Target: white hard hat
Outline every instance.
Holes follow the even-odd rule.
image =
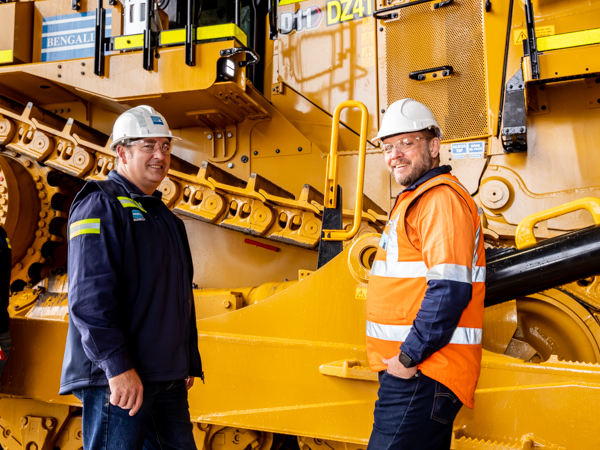
[[[125,112],[118,117],[113,127],[112,140],[110,147],[113,151],[117,145],[128,139],[135,139],[163,137],[179,140],[182,138],[173,136],[164,117],[153,108],[146,105],[140,105]]]
[[[438,138],[442,139],[443,133],[431,110],[423,104],[411,98],[407,98],[396,101],[390,105],[382,120],[382,123],[376,138],[371,141],[375,144],[388,137],[403,133],[409,133],[433,128]]]

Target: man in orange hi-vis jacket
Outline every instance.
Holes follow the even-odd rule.
[[[467,191],[450,172],[451,166],[439,166],[439,154],[442,131],[430,108],[412,99],[403,99],[392,104],[384,116],[376,141],[381,141],[386,165],[395,180],[402,188],[381,238],[370,276],[367,299],[367,351],[371,369],[379,372],[380,387],[374,413],[374,425],[367,450],[400,449],[405,450],[450,449],[453,421],[463,404],[470,408],[474,407],[474,393],[480,372],[482,329],[485,288],[485,258],[482,232],[476,205]]]

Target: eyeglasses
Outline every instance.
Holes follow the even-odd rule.
[[[164,154],[170,154],[172,150],[172,143],[170,142],[160,143],[154,140],[148,139],[149,140],[142,139],[134,141],[129,145],[134,146],[140,150],[145,153],[151,154],[155,152],[158,148]]]
[[[417,146],[417,141],[422,140],[428,140],[424,137],[415,137],[413,138],[408,138],[402,139],[398,141],[394,144],[384,144],[382,147],[384,153],[388,155],[391,154],[394,148],[401,153],[407,153],[416,148]]]

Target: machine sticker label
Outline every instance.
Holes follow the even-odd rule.
[[[387,249],[388,240],[389,238],[387,234],[388,233],[383,232],[380,240],[379,245],[384,251]]]
[[[367,288],[356,288],[355,294],[355,298],[363,300],[366,299],[367,295]]]
[[[162,119],[158,116],[150,116],[153,123],[153,124],[158,125],[164,125],[164,123]]]
[[[140,210],[134,209],[132,209],[133,220],[134,222],[139,221],[145,221],[145,219],[143,215]]]
[[[364,18],[373,15],[373,0],[330,0],[326,2],[327,20],[327,26],[336,25],[340,23]]]
[[[483,141],[478,141],[474,142],[469,142],[468,145],[468,152],[469,158],[482,158],[484,154],[485,148],[485,142]]]
[[[299,10],[295,13],[288,11],[279,12],[279,21],[280,33],[283,35],[287,35],[295,31],[299,32],[307,30],[311,30],[316,28],[321,24],[323,17],[323,12],[318,6],[314,5]]]
[[[549,26],[537,27],[535,29],[536,38],[554,35],[555,33],[555,25],[547,25]],[[513,41],[515,45],[520,43],[527,38],[527,30],[524,28],[522,29],[513,30]]]
[[[451,153],[454,159],[465,159],[467,154],[467,143],[454,143],[452,144],[451,145]]]
[[[95,27],[96,17],[96,11],[48,17],[43,18],[41,57],[41,62],[75,59],[94,56]],[[105,27],[105,37],[111,37],[111,28],[112,10],[106,10]]]

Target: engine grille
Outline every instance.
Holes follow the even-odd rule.
[[[431,107],[444,132],[444,141],[464,139],[477,136],[488,135],[488,108],[483,29],[483,0],[460,0],[436,10],[431,10],[431,2],[399,9],[399,18],[383,25],[384,31],[380,33],[380,55],[384,55],[384,69],[379,71],[380,87],[380,105],[383,110],[394,101],[404,98],[413,98]],[[454,73],[446,78],[428,82],[419,82],[409,78],[409,73],[445,65],[453,66]]]

